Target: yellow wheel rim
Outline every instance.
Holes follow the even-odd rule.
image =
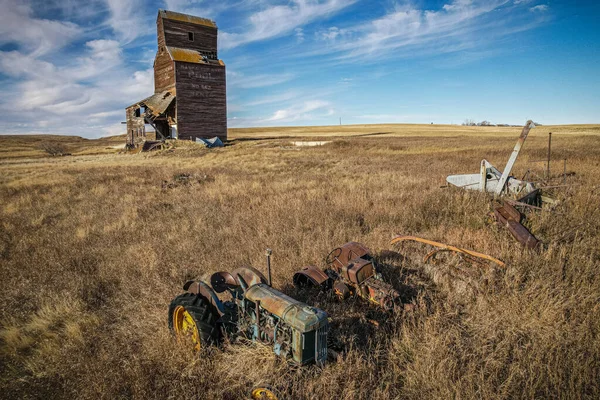
[[[336,289],[334,289],[334,293],[338,298],[340,300],[344,300],[344,295],[340,290]]]
[[[273,400],[277,400],[277,396],[275,394],[271,389],[264,387],[257,387],[252,390],[251,394],[251,398],[254,400],[264,399]]]
[[[195,351],[199,351],[201,347],[201,344],[199,332],[195,322],[193,318],[187,311],[183,306],[177,306],[173,314],[173,324],[175,332],[179,340],[186,338],[192,342]]]

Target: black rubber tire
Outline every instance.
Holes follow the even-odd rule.
[[[168,325],[170,330],[174,333],[173,318],[174,310],[179,306],[183,306],[187,312],[191,315],[195,322],[200,336],[201,348],[218,344],[221,338],[221,333],[217,321],[219,317],[217,311],[213,305],[209,303],[207,299],[202,296],[191,293],[185,293],[176,297],[169,305],[168,318]]]

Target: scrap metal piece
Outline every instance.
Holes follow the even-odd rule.
[[[505,226],[514,238],[518,240],[522,245],[530,249],[533,249],[540,245],[540,241],[528,231],[526,227],[521,224],[521,214],[518,210],[508,203],[497,206],[494,210],[494,215],[499,225]]]
[[[450,251],[467,255],[468,256],[476,258],[483,259],[493,262],[501,267],[505,267],[505,263],[495,258],[488,255],[470,250],[465,249],[454,246],[417,237],[413,236],[406,236],[398,235],[391,240],[390,245],[405,241],[414,241],[427,244],[438,248],[439,250]],[[431,253],[426,256],[425,261],[426,263],[435,253],[431,254]]]
[[[321,286],[326,286],[326,285],[330,278],[323,271],[318,268],[314,266],[306,266],[299,271],[295,273],[293,277],[293,281],[294,285],[300,287],[304,287],[308,285]]]
[[[529,133],[530,129],[535,126],[530,119],[524,127],[512,153],[503,172],[501,172],[485,159],[481,161],[479,173],[473,174],[450,175],[445,180],[450,184],[468,190],[475,190],[492,193],[497,195],[506,194],[510,194],[514,196],[523,196],[535,190],[534,183],[514,178],[510,174],[520,151]]]

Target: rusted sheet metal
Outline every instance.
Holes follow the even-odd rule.
[[[348,242],[342,246],[337,248],[330,252],[326,259],[326,263],[329,265],[336,264],[340,267],[345,265],[354,259],[368,257],[366,258],[370,259],[370,251],[367,247],[360,243],[356,242]]]
[[[253,267],[249,266],[246,266],[235,269],[232,273],[232,276],[236,279],[241,286],[246,286],[245,290],[248,288],[260,283],[267,283],[267,280],[262,273]]]
[[[375,270],[372,261],[361,258],[354,258],[347,268],[343,268],[343,272],[345,272],[347,279],[351,282],[356,284],[360,284],[375,274]]]
[[[493,262],[502,267],[505,267],[505,263],[495,258],[485,254],[461,248],[454,246],[417,237],[413,236],[406,236],[398,235],[391,240],[390,245],[405,241],[414,241],[427,244],[438,248],[442,250],[465,254],[472,257],[483,259]],[[426,256],[426,261],[428,258]]]
[[[224,315],[226,311],[224,306],[216,294],[210,286],[203,282],[191,280],[184,284],[183,289],[191,293],[205,297],[216,309],[220,315]]]
[[[327,324],[327,314],[323,311],[306,305],[290,297],[263,283],[259,283],[251,287],[246,291],[245,295],[247,299],[253,302],[260,302],[261,307],[265,310],[283,319],[286,323],[302,332],[306,332],[311,331]]]
[[[310,283],[316,286],[321,286],[326,284],[329,278],[323,271],[318,268],[314,266],[306,266],[299,271],[294,274],[293,279],[293,283],[297,286],[301,287],[305,286]]]
[[[208,19],[190,15],[175,12],[166,10],[159,10],[159,17],[166,19],[179,21],[184,22],[192,23],[193,24],[202,25],[213,28],[217,28],[215,21]]]
[[[196,50],[192,49],[180,48],[169,46],[167,49],[173,61],[182,62],[196,63],[201,64],[211,64],[221,66],[226,65],[220,60],[212,60],[207,58],[200,52]]]
[[[533,249],[540,245],[540,242],[520,223],[521,219],[521,213],[508,203],[504,203],[503,205],[497,206],[494,210],[494,216],[499,224],[506,227],[514,238],[518,240],[522,245],[528,248]]]

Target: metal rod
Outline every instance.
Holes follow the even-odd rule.
[[[266,250],[267,263],[268,285],[271,286],[272,286],[271,265],[270,260],[270,258],[272,254],[272,250],[268,248]]]
[[[257,300],[255,304],[256,304],[256,308],[255,313],[256,311],[255,331],[255,338],[256,340],[260,340],[260,300]]]
[[[548,144],[547,163],[547,179],[551,178],[550,177],[550,170],[551,152],[551,142],[552,132],[549,132],[548,140]]]
[[[508,179],[514,164],[516,161],[520,151],[530,131],[535,125],[532,120],[528,120],[522,131],[511,155],[505,167],[501,177],[496,187],[495,195],[501,195],[505,185]]]
[[[563,184],[566,184],[566,179],[567,159],[564,159],[563,177]]]

